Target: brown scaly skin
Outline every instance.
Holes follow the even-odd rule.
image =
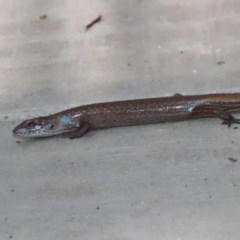
[[[77,138],[83,136],[87,131],[107,128],[134,125],[156,123],[173,121],[188,120],[199,118],[214,117],[222,119],[224,124],[229,126],[233,123],[240,123],[240,120],[233,117],[230,113],[240,111],[240,93],[232,93],[228,94],[217,94],[195,95],[183,96],[179,94],[169,97],[129,100],[91,104],[77,107],[53,114],[48,116],[30,119],[23,122],[13,129],[13,134],[18,137],[28,138],[37,137],[48,137],[58,135],[60,135],[71,138]]]

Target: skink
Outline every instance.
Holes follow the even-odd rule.
[[[108,102],[85,105],[73,108],[47,116],[30,119],[23,122],[13,129],[13,135],[26,138],[31,137],[48,137],[57,135],[61,135],[72,139],[80,137],[91,130],[123,126],[173,121],[188,120],[199,118],[214,117],[222,119],[224,124],[229,126],[233,123],[240,123],[240,119],[236,118],[230,113],[240,111],[240,93],[231,93],[227,94],[216,94],[194,95],[185,96],[178,94],[170,97],[166,97]]]

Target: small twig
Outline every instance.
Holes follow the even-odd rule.
[[[102,16],[100,15],[91,22],[85,26],[85,29],[88,30],[95,24],[101,21],[102,20]]]

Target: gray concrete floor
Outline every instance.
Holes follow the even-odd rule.
[[[68,0],[58,1],[5,1],[1,0],[0,17],[0,130],[1,134],[0,143],[0,239],[102,239],[106,240],[185,239],[240,239],[240,161],[239,150],[240,136],[239,129],[229,128],[221,125],[219,120],[213,119],[120,128],[93,132],[82,138],[73,141],[57,138],[17,143],[11,132],[13,127],[26,118],[52,113],[66,108],[94,102],[171,95],[175,93],[194,94],[221,92],[240,92],[240,16],[240,4],[238,0],[168,1],[140,0],[130,1],[106,0],[98,1]],[[84,26],[100,14],[104,19],[86,32]],[[229,157],[236,158],[237,162],[230,161]],[[43,14],[47,15],[45,19],[38,18]]]

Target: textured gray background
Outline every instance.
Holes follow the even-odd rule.
[[[181,0],[147,0],[122,1],[116,0],[89,1],[77,0],[6,1],[0,0],[0,134],[0,239],[100,239],[104,240],[187,239],[239,239],[240,235],[240,160],[239,151],[240,135],[239,130],[222,126],[219,120],[212,119],[121,128],[92,132],[83,138],[72,141],[56,138],[37,141],[22,141],[19,145],[11,134],[11,129],[25,118],[52,113],[73,106],[102,101],[171,95],[175,93],[192,94],[215,92],[240,92],[240,16],[240,2],[236,0],[207,0],[197,1]],[[104,20],[86,32],[84,26],[100,14]],[[41,14],[47,14],[47,19],[38,19]],[[228,161],[229,157],[237,158],[237,162]]]

